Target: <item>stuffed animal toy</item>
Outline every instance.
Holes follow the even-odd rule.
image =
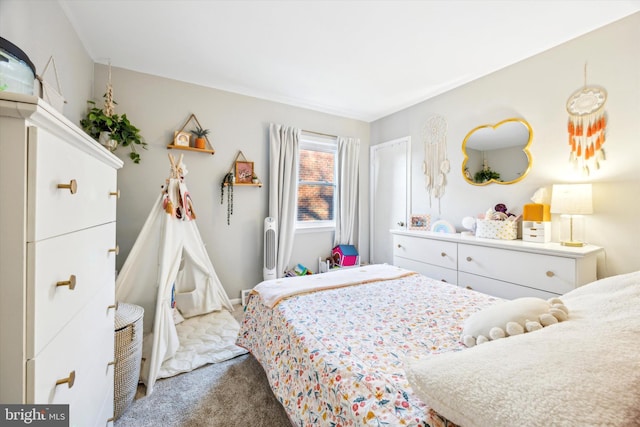
[[[469,348],[489,341],[536,331],[548,326],[567,320],[569,313],[567,308],[559,298],[552,298],[548,300],[532,297],[525,297],[497,304],[487,308],[470,316],[465,323],[461,338],[462,343]]]

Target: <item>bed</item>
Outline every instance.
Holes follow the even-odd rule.
[[[410,271],[387,265],[373,265],[304,277],[273,280],[259,284],[249,297],[237,344],[249,350],[263,366],[274,393],[287,412],[294,425],[305,426],[405,425],[409,426],[448,425],[446,420],[440,417],[415,396],[404,374],[403,363],[406,357],[418,359],[420,355],[463,350],[464,346],[459,341],[462,323],[467,316],[500,300],[495,298],[428,278]],[[294,295],[299,289],[303,293]]]
[[[461,343],[461,332],[466,321],[474,314],[507,301],[434,280],[407,270],[385,265],[365,267],[300,278],[280,279],[259,284],[249,298],[237,343],[251,352],[262,365],[275,395],[283,406],[295,426],[453,426],[640,425],[640,359],[634,354],[640,342],[640,317],[637,312],[640,295],[640,273],[612,277],[579,288],[561,297],[571,311],[569,320],[534,332],[513,336],[468,348]]]

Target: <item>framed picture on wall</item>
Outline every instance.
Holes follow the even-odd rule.
[[[174,139],[174,145],[176,146],[185,147],[189,147],[190,145],[190,140],[191,134],[188,132],[184,132],[180,131],[182,132],[175,132]]]
[[[235,171],[236,183],[250,183],[252,182],[254,162],[244,161],[235,161]]]
[[[411,215],[410,220],[409,229],[416,230],[430,230],[430,215]]]

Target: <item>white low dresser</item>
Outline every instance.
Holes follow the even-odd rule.
[[[596,275],[597,257],[602,248],[592,245],[581,247],[568,247],[555,243],[536,243],[519,240],[499,240],[478,238],[466,235],[404,230],[392,230],[394,248],[393,262],[396,266],[416,271],[427,276],[488,294],[508,299],[530,296],[547,298],[563,294],[597,279]]]
[[[0,192],[3,200],[0,206],[0,402],[16,404],[69,404],[69,426],[112,426],[114,399],[114,343],[116,231],[117,171],[122,165],[122,161],[99,145],[78,127],[38,97],[0,92]]]

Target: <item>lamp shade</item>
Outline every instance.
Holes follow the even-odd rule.
[[[593,214],[592,189],[592,184],[554,184],[552,188],[551,207],[551,213],[578,215]]]

